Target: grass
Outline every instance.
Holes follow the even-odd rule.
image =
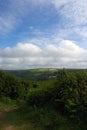
[[[47,71],[54,72],[58,70],[59,69],[53,68],[39,68],[35,69],[31,69],[30,71],[33,72],[49,72]]]
[[[29,107],[28,105],[24,105],[23,107],[18,108],[18,107],[14,109],[14,106],[9,106],[8,112],[7,110],[6,112],[6,108],[8,108],[8,104],[7,106],[3,104],[2,104],[5,109],[2,109],[0,116],[0,130],[4,130],[8,129],[15,130],[78,130],[67,118],[54,110],[53,108],[47,107],[41,108],[43,107]]]
[[[0,130],[86,130],[86,126],[82,124],[82,127],[81,124],[77,125],[77,122],[72,123],[68,118],[60,113],[52,107],[50,106],[38,107],[34,106],[30,106],[25,103],[26,104],[20,104],[20,108],[16,103],[16,102],[6,97],[5,97],[0,100]]]

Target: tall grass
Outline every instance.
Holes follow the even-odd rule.
[[[75,129],[71,129],[73,128],[73,124],[64,116],[55,111],[54,109],[49,106],[45,107],[41,108],[43,107],[37,107],[35,106],[31,107],[28,105],[22,105],[24,106],[17,109],[14,109],[10,111],[7,112],[3,111],[2,115],[0,117],[0,130],[4,130],[5,129],[10,125],[10,126],[14,126],[12,127],[16,129],[14,130],[77,130],[74,128]]]

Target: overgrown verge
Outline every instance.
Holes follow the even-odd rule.
[[[48,85],[41,88],[31,89],[29,94],[28,101],[29,105],[36,106],[36,107],[41,106],[46,106],[48,104],[58,111],[59,112],[63,113],[65,115],[73,121],[77,123],[78,124],[80,128],[85,130],[87,128],[86,124],[87,120],[87,73],[83,72],[71,73],[73,72],[68,72],[65,70],[61,70],[59,74],[56,81],[55,81],[53,86]]]
[[[74,130],[72,129],[79,130],[86,130],[87,128],[86,124],[87,120],[87,72],[77,72],[75,73],[71,72],[67,72],[65,69],[59,72],[57,77],[55,80],[51,79],[43,82],[32,82],[19,79],[15,77],[8,76],[4,73],[0,71],[0,102],[2,107],[3,102],[6,104],[12,105],[13,102],[16,102],[18,106],[21,106],[19,110],[15,111],[15,121],[13,118],[13,124],[15,125],[14,122],[16,123],[17,127],[21,123],[17,124],[16,120],[18,116],[18,122],[24,123],[28,128],[28,122],[34,123],[35,127],[39,128],[42,130],[50,129],[51,130],[64,130]],[[6,118],[8,117],[10,113],[8,113]],[[10,121],[12,120],[12,119],[11,119],[13,115],[11,115]],[[67,122],[70,120],[71,123]],[[23,104],[27,104],[26,107],[25,105]],[[69,125],[70,123],[70,126],[66,126]],[[38,127],[37,126],[38,123]]]

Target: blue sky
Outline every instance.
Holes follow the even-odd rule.
[[[15,1],[9,0],[0,0],[0,68],[3,69],[26,69],[44,67],[63,68],[61,67],[70,68],[87,68],[87,62],[86,58],[87,54],[87,5],[87,0],[60,0],[62,1],[56,0],[13,0]]]

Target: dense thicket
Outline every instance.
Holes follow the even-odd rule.
[[[29,104],[35,105],[38,106],[38,105],[40,106],[44,105],[49,104],[55,107],[58,111],[62,111],[62,112],[66,113],[72,117],[78,116],[87,115],[87,72],[80,72],[72,73],[74,72],[69,72],[64,69],[59,72],[57,78],[55,80],[51,80],[44,82],[44,83],[43,87],[38,87],[35,89],[31,89],[28,100]]]
[[[12,98],[10,99],[15,99],[19,98],[24,99],[26,97],[28,90],[30,86],[30,82],[28,81],[22,80],[18,78],[14,77],[16,76],[11,76],[11,75],[4,73],[6,72],[0,71],[0,97],[5,97],[3,96],[8,97]]]

